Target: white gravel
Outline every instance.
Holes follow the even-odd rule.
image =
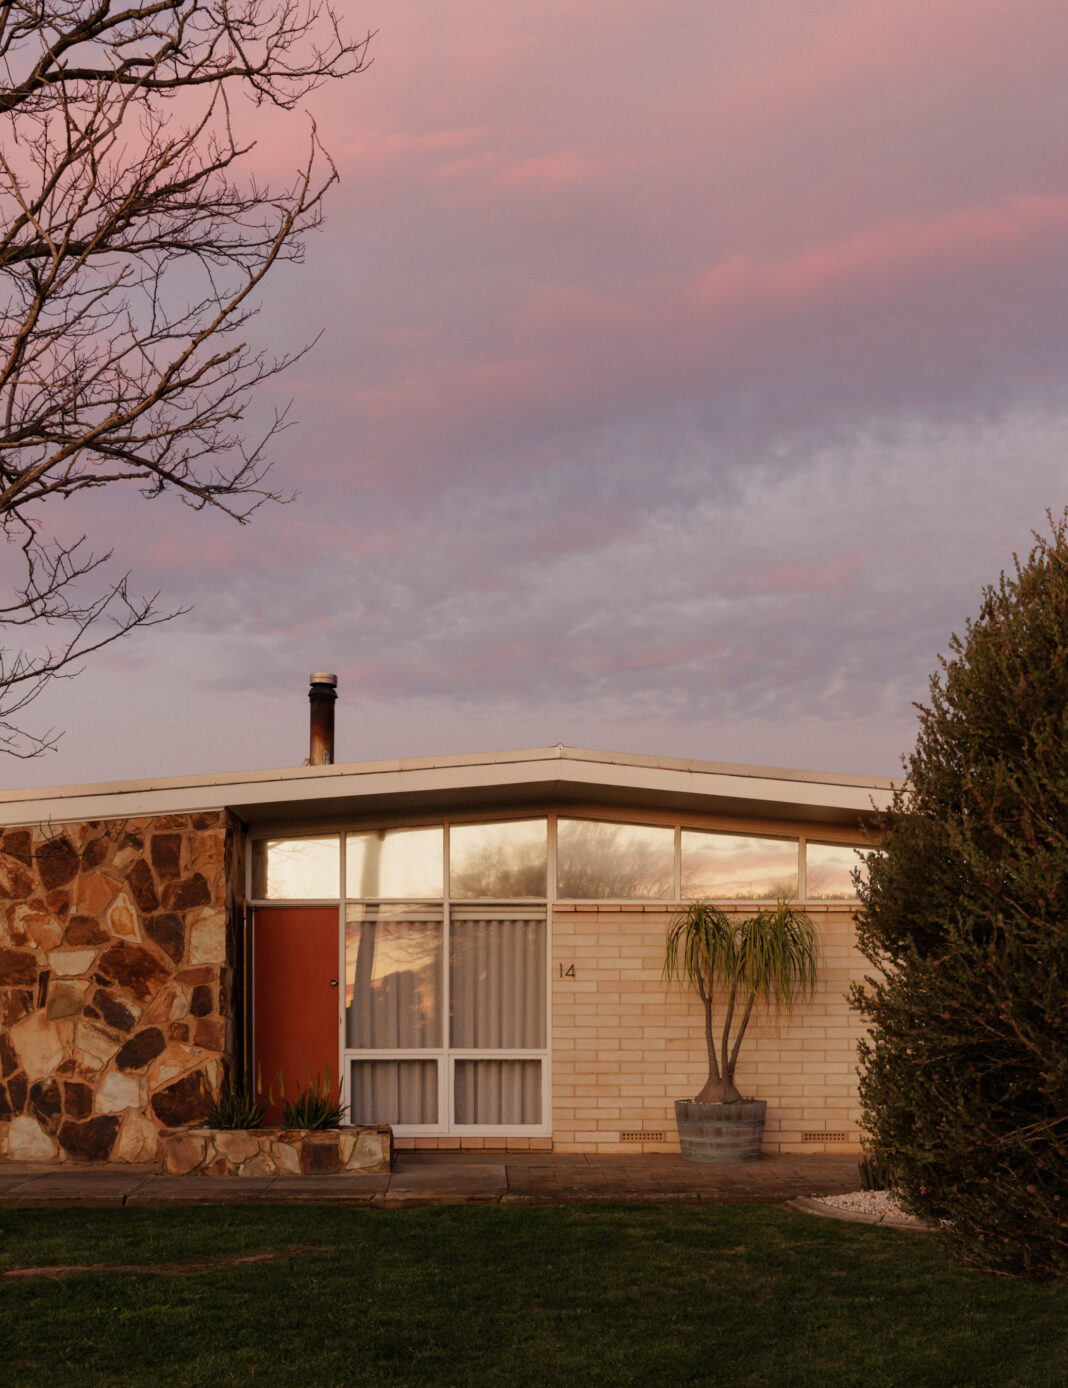
[[[909,1219],[914,1218],[903,1209],[892,1191],[857,1191],[844,1194],[823,1196],[818,1197],[822,1203],[839,1209],[880,1218]]]

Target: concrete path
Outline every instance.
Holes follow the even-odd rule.
[[[536,1204],[594,1202],[631,1203],[787,1202],[796,1198],[849,1192],[859,1187],[856,1155],[776,1156],[753,1163],[700,1165],[662,1154],[584,1155],[541,1153],[428,1152],[398,1154],[392,1173],[380,1175],[244,1177],[161,1177],[150,1167],[38,1166],[14,1163],[0,1165],[0,1208],[190,1205],[252,1203],[335,1203],[389,1208],[448,1203]]]

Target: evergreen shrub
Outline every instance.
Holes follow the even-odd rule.
[[[852,996],[870,1031],[861,1048],[860,1091],[871,1158],[891,1171],[908,1209],[934,1224],[958,1261],[997,1272],[1038,1277],[1068,1274],[1068,539],[1065,515],[1012,572],[984,591],[980,611],[933,676],[906,782],[881,820],[882,852],[869,854],[867,881],[860,881],[859,945],[876,971]]]

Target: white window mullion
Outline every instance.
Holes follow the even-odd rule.
[[[347,988],[346,967],[346,914],[345,905],[347,890],[346,857],[345,847],[346,835],[341,834],[340,897],[338,911],[337,1009],[338,1019],[338,1078],[339,1100],[343,1105],[350,1122],[351,1118],[350,1069],[345,1059],[347,1037],[346,1032],[347,1021],[345,1000]]]
[[[445,1133],[451,1132],[453,1118],[453,1066],[450,1058],[452,1038],[451,1001],[451,966],[452,936],[451,904],[447,895],[444,904],[443,958],[442,975],[442,1032],[443,1054],[439,1076],[439,1124]],[[448,828],[446,828],[446,846],[448,841]],[[448,891],[448,879],[446,875],[446,891]],[[449,857],[446,851],[446,864]]]

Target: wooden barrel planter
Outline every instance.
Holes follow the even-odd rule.
[[[766,1101],[748,1100],[740,1102],[703,1104],[688,1100],[680,1100],[674,1105],[682,1156],[689,1160],[706,1163],[721,1163],[759,1160],[766,1115]]]

